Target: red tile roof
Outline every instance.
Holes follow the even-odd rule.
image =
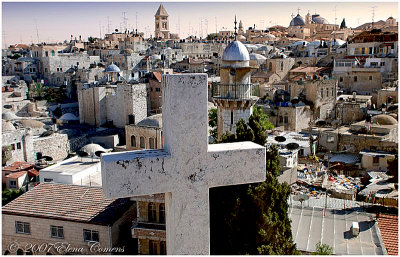
[[[398,216],[390,215],[379,214],[378,219],[378,224],[384,244],[386,248],[389,255],[398,255]]]
[[[32,170],[28,170],[28,175],[31,176],[39,176],[40,173],[38,173],[40,172],[34,169],[30,169]]]
[[[12,172],[20,171],[24,170],[28,170],[33,168],[33,164],[26,162],[15,162],[7,166],[2,168],[3,172],[5,171]]]
[[[106,225],[112,224],[124,214],[133,203],[129,198],[115,199],[106,199],[102,187],[94,187],[49,183],[42,183],[22,195],[6,205],[2,209],[3,214],[27,216],[33,217],[55,219],[66,220],[78,222]]]
[[[7,178],[16,179],[26,174],[26,171],[18,171],[20,172],[15,172],[10,174],[5,177]]]
[[[153,72],[154,77],[155,77],[158,82],[161,82],[161,76],[162,78],[161,72]]]

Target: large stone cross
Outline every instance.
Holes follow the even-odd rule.
[[[163,128],[164,148],[157,150],[143,150],[118,153],[102,154],[102,181],[105,194],[110,198],[118,198],[161,193],[165,193],[166,217],[166,237],[167,253],[176,255],[187,254],[210,254],[209,188],[214,187],[257,182],[265,180],[265,148],[257,144],[250,142],[215,144],[208,145],[207,80],[207,74],[189,74],[185,75],[164,75],[163,80]]]

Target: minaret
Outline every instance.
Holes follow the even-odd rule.
[[[312,23],[312,18],[310,12],[309,14],[309,10],[305,17],[305,24],[308,25]]]
[[[236,124],[240,119],[244,119],[246,123],[252,113],[252,108],[258,98],[258,97],[252,95],[254,87],[251,83],[251,68],[249,64],[250,59],[248,50],[243,44],[236,39],[226,47],[222,56],[222,62],[220,72],[220,83],[214,86],[213,91],[213,98],[217,105],[218,109],[218,138],[227,131],[233,134],[236,134]],[[236,30],[236,18],[235,21],[235,39],[237,35]]]
[[[238,35],[243,35],[244,33],[242,21],[240,19],[239,24],[238,31]]]
[[[168,15],[167,11],[165,9],[161,3],[155,15],[155,37],[158,38],[160,37],[164,39],[169,39],[170,37]]]

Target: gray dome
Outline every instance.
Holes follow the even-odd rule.
[[[112,64],[106,67],[105,72],[114,72],[119,73],[120,71],[119,67],[112,63]]]
[[[156,114],[158,115],[153,115],[148,117],[145,119],[144,119],[138,123],[137,122],[137,126],[153,127],[162,128],[162,114]]]
[[[13,113],[11,112],[5,112],[3,113],[2,114],[2,119],[7,120],[12,120],[20,118]]]
[[[301,17],[299,13],[297,16],[292,19],[289,26],[304,26],[305,24],[305,22],[302,16]]]
[[[312,15],[312,20],[314,23],[321,24],[329,24],[329,23],[326,19],[322,17],[318,14],[314,14],[316,15]]]
[[[250,60],[249,53],[246,47],[239,41],[235,41],[231,43],[226,47],[222,56],[222,60],[225,61],[248,61]]]
[[[262,61],[268,59],[264,56],[259,54],[253,53],[251,54],[250,55],[250,59],[253,60],[257,60]]]
[[[23,119],[25,120],[18,120],[18,124],[19,123],[25,128],[39,128],[39,129],[44,127],[46,125],[42,122],[37,120],[27,119]]]
[[[397,125],[398,123],[396,119],[391,116],[383,114],[381,114],[372,117],[372,122],[381,125]]]

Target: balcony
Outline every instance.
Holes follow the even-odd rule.
[[[135,222],[132,227],[131,231],[132,235],[133,238],[146,239],[165,239],[166,237],[166,225],[161,223],[138,222],[137,222]]]
[[[212,87],[212,96],[213,98],[222,99],[243,100],[248,99],[252,99],[260,96],[260,94],[259,85],[251,84],[213,84]]]

